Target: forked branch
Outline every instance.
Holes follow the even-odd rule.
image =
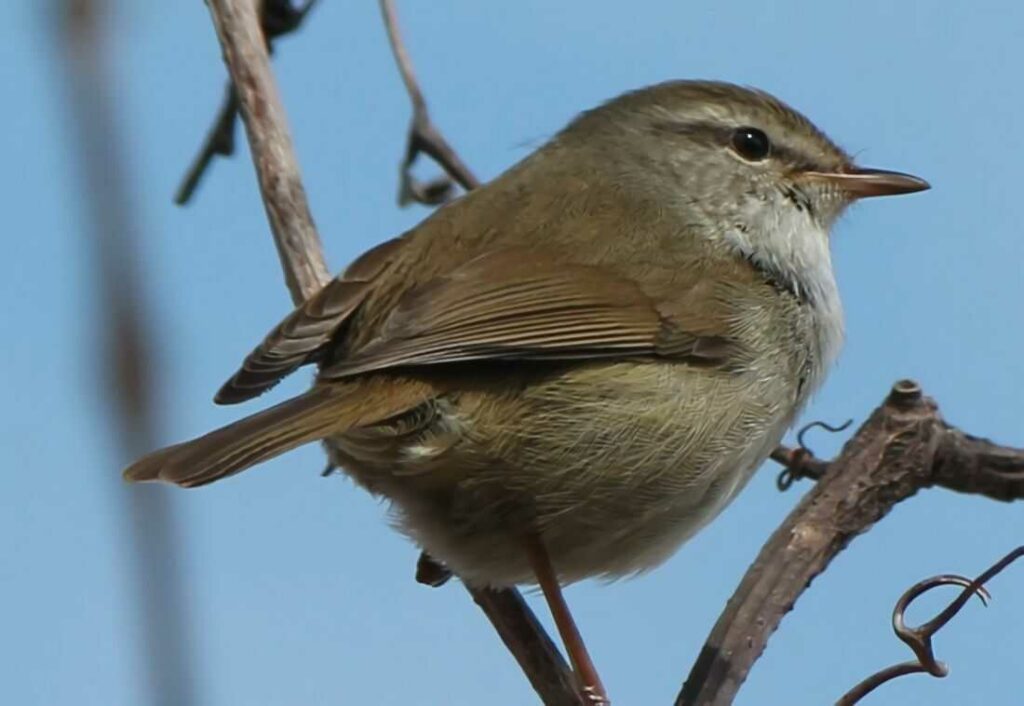
[[[885,401],[846,444],[837,458],[825,464],[808,454],[798,454],[793,462],[818,468],[822,476],[765,544],[714,626],[675,702],[679,706],[723,706],[730,704],[780,622],[806,588],[854,538],[883,518],[896,504],[931,486],[1003,500],[1024,499],[1024,450],[1003,447],[964,434],[943,422],[933,401],[925,397],[916,383],[907,380],[896,383]],[[790,449],[784,449],[775,456],[784,463],[794,458]],[[899,666],[893,669],[905,674],[907,667]]]
[[[174,197],[176,205],[184,205],[190,201],[197,187],[216,156],[230,156],[234,154],[235,140],[235,131],[238,115],[238,102],[233,83],[228,81],[221,107],[199,151],[186,173]],[[268,50],[272,52],[274,39],[297,30],[318,0],[307,0],[303,5],[293,6],[289,0],[260,0],[260,18]]]
[[[272,73],[260,18],[253,0],[207,0],[244,122],[263,200],[288,287],[294,303],[298,304],[320,289],[330,278],[324,259],[321,242],[311,216],[284,110]]]
[[[416,78],[410,57],[399,32],[397,16],[392,0],[380,0],[380,6],[390,45],[399,71],[412,105],[413,113],[408,133],[406,151],[400,170],[400,183],[399,202],[402,206],[412,202],[436,206],[448,200],[452,194],[453,180],[468,191],[480,186],[480,182],[447,141],[431,120],[424,96]],[[412,167],[420,153],[428,155],[445,171],[446,175],[426,182],[419,181],[412,173]]]

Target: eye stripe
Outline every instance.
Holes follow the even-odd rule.
[[[734,127],[701,121],[684,122],[680,121],[659,121],[651,124],[654,131],[686,136],[705,143],[729,147],[735,130]],[[815,164],[805,156],[782,144],[772,141],[770,158],[787,165],[794,171],[811,171],[827,169],[824,165]]]

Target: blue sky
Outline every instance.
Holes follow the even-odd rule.
[[[399,4],[405,34],[436,120],[477,174],[488,179],[515,162],[579,111],[629,88],[675,77],[719,78],[766,88],[801,109],[865,164],[916,172],[935,186],[924,195],[868,202],[852,210],[836,230],[834,256],[848,316],[848,344],[805,419],[863,420],[898,377],[916,377],[955,425],[1006,443],[1024,445],[1020,402],[1024,392],[1021,162],[1024,106],[1024,6],[1014,2],[804,2],[546,2],[463,2]],[[23,706],[145,704],[119,497],[121,458],[110,434],[97,371],[96,306],[67,113],[43,3],[17,3],[0,26],[5,107],[0,116],[7,256],[0,265],[5,393],[0,408],[0,701]],[[411,580],[417,550],[387,526],[385,508],[341,478],[321,479],[322,452],[308,447],[236,479],[195,492],[169,491],[180,527],[201,704],[532,704],[530,687],[459,586],[429,591]],[[142,255],[156,337],[162,439],[175,441],[231,420],[239,412],[213,406],[211,395],[248,350],[290,308],[246,151],[215,165],[191,208],[176,208],[170,197],[220,101],[224,71],[204,3],[121,2],[113,19],[117,108],[144,237]],[[867,673],[909,657],[888,631],[892,601],[914,581],[941,572],[976,573],[1024,539],[1023,509],[933,489],[909,501],[846,551],[786,618],[738,699],[739,704],[828,704]],[[301,34],[281,42],[275,64],[316,220],[333,269],[424,217],[424,208],[396,208],[397,171],[409,110],[373,3],[322,2]],[[574,585],[566,593],[610,692],[619,705],[669,703],[727,597],[760,546],[807,487],[779,494],[768,466],[720,518],[658,571],[627,583]],[[1024,620],[1021,569],[1012,569],[990,585],[996,599],[987,611],[973,605],[937,639],[937,650],[954,670],[946,680],[909,676],[864,703],[1015,704]],[[301,374],[271,395],[275,401],[301,389],[309,378]],[[842,439],[815,434],[814,450],[827,455]],[[911,619],[926,619],[936,597],[917,607]]]

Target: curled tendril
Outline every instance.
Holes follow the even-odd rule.
[[[779,491],[784,492],[788,490],[796,481],[802,478],[807,477],[803,470],[803,462],[808,455],[806,450],[802,448],[785,450],[785,458],[781,461],[785,466],[778,474],[776,478],[776,486]]]
[[[853,422],[852,418],[837,426],[819,420],[808,423],[799,430],[796,435],[798,447],[791,449],[784,447],[780,447],[772,454],[772,458],[784,466],[776,478],[776,487],[783,492],[789,489],[794,482],[803,478],[819,479],[824,471],[824,464],[815,460],[813,452],[807,445],[805,439],[807,433],[813,429],[823,429],[832,433],[837,433],[845,430],[851,426]]]
[[[973,580],[959,575],[939,575],[920,582],[909,588],[897,601],[893,611],[892,624],[895,635],[915,653],[916,661],[899,663],[885,668],[870,676],[855,686],[836,702],[836,706],[852,706],[873,690],[885,683],[905,674],[926,673],[939,678],[947,676],[950,670],[945,663],[936,659],[932,644],[932,637],[953,618],[973,596],[977,596],[986,606],[991,597],[984,585],[1011,564],[1024,555],[1024,546],[1019,546]],[[908,627],[905,620],[905,614],[912,602],[925,593],[935,588],[948,585],[962,586],[963,590],[949,605],[931,620],[916,627]]]
[[[852,425],[854,420],[851,418],[845,422],[837,426],[829,424],[823,421],[819,420],[808,423],[799,430],[796,437],[799,448],[813,455],[813,453],[807,445],[805,441],[805,437],[808,432],[813,429],[823,429],[831,433],[838,433],[844,431]]]
[[[976,585],[971,579],[958,575],[940,575],[919,582],[906,591],[897,602],[894,608],[892,619],[893,629],[898,638],[912,650],[925,671],[936,677],[944,677],[950,672],[946,664],[936,659],[932,645],[932,638],[963,606],[972,595],[976,595],[986,607],[991,597],[988,591],[980,584]],[[906,626],[905,614],[911,603],[926,592],[939,587],[950,585],[960,586],[965,589],[944,611],[930,621],[915,628]]]

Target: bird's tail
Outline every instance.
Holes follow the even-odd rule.
[[[234,474],[300,446],[346,430],[352,426],[354,401],[341,385],[315,387],[306,393],[192,440],[156,451],[140,459],[124,471],[124,478],[129,481],[165,481],[185,487],[201,486]]]

